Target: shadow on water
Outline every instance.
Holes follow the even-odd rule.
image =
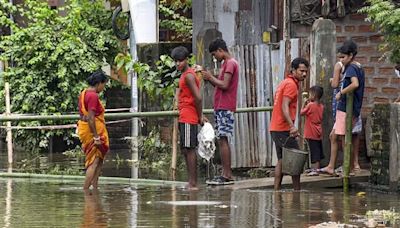
[[[0,227],[7,227],[308,227],[325,221],[346,222],[352,224],[362,225],[361,221],[357,220],[369,210],[378,209],[400,209],[399,196],[372,192],[360,198],[354,191],[347,195],[335,189],[323,190],[305,190],[298,192],[287,190],[278,192],[268,189],[231,190],[218,187],[201,186],[200,191],[188,191],[184,189],[171,186],[156,186],[113,184],[102,183],[98,191],[83,192],[80,182],[60,183],[37,179],[22,179],[0,178],[0,213]]]

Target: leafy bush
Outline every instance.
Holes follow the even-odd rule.
[[[12,113],[28,113],[53,114],[77,112],[77,98],[81,90],[86,87],[85,82],[86,76],[90,73],[104,65],[105,60],[111,62],[116,54],[120,51],[119,44],[112,33],[111,24],[111,12],[105,9],[102,0],[67,0],[64,8],[52,9],[48,6],[47,1],[25,0],[24,4],[12,5],[6,0],[0,0],[0,26],[12,27],[12,34],[0,37],[0,60],[8,62],[10,67],[3,74],[4,80],[9,82],[11,90]],[[63,130],[47,131],[17,130],[15,135],[16,143],[23,146],[27,151],[38,152],[42,148],[46,148],[50,137],[54,135],[61,135],[68,141],[73,130]],[[32,125],[68,123],[64,121],[46,121],[41,122],[17,123],[21,126]],[[8,14],[23,16],[23,26],[8,20]],[[0,84],[0,103],[4,105],[4,83]],[[4,106],[0,106],[0,111],[4,112]]]
[[[395,5],[394,1],[384,0],[367,0],[370,6],[366,6],[359,11],[362,13],[367,13],[368,16],[367,19],[373,22],[378,27],[380,32],[384,35],[384,44],[380,45],[380,49],[386,53],[384,54],[390,58],[391,62],[395,63],[400,64],[400,9],[399,5]]]

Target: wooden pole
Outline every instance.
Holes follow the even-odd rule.
[[[177,154],[178,135],[178,119],[175,117],[174,116],[173,122],[172,141],[172,150],[171,167],[171,178],[172,180],[176,180],[176,172]],[[178,106],[178,103],[179,89],[176,89],[174,101],[174,110],[176,110]]]
[[[7,127],[6,131],[7,133],[6,139],[7,143],[8,159],[8,163],[10,166],[13,162],[13,148],[12,137],[11,122],[9,121],[6,123]],[[11,114],[10,96],[10,92],[9,83],[7,82],[5,82],[5,87],[6,105],[6,116],[10,116]]]
[[[344,170],[343,189],[345,193],[347,193],[349,189],[349,182],[350,164],[352,149],[352,130],[353,126],[352,122],[353,116],[353,96],[354,98],[353,92],[349,92],[351,93],[346,94],[346,127],[345,138],[344,159],[344,166],[343,164]]]

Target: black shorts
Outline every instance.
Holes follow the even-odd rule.
[[[190,148],[188,149],[196,148],[198,144],[197,136],[198,132],[198,126],[197,124],[179,123],[180,143],[180,147],[183,148]]]
[[[311,162],[314,163],[323,159],[324,159],[323,149],[322,144],[322,140],[319,140],[307,139],[308,144],[310,153],[311,155]]]
[[[296,139],[293,137],[288,136],[290,135],[288,131],[281,131],[283,132],[275,131],[271,131],[271,135],[272,139],[275,143],[276,150],[276,154],[279,161],[280,160],[282,159],[282,147],[289,148],[299,149],[299,146]]]

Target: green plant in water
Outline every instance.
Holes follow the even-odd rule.
[[[171,146],[161,141],[159,129],[155,128],[151,130],[148,136],[144,136],[140,137],[139,144],[139,149],[141,152],[140,156],[141,156],[139,164],[140,168],[155,170],[163,174],[168,174],[170,167],[172,157],[171,150]],[[182,160],[181,156],[178,156],[178,161],[177,163],[179,167],[176,168],[179,170],[184,170],[184,163]]]

